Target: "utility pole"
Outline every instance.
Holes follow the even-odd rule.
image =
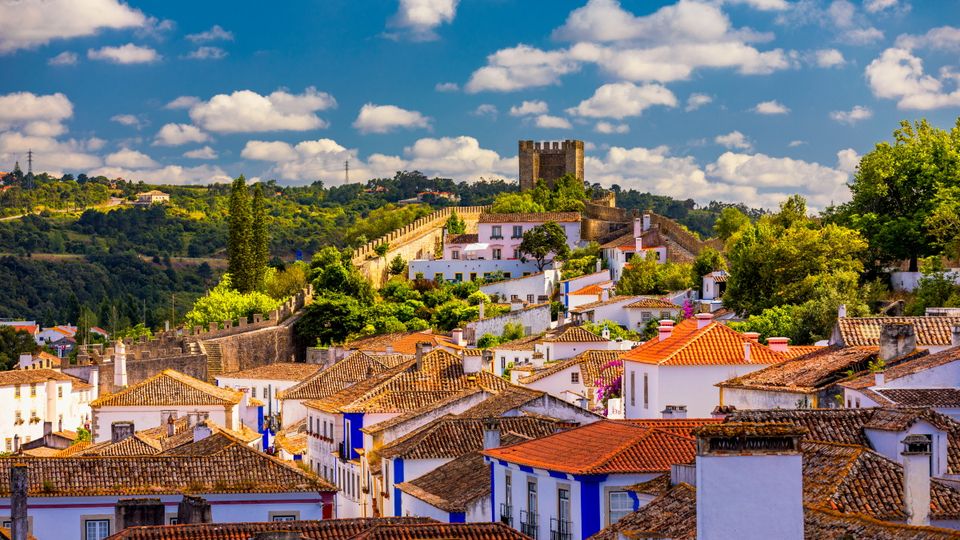
[[[344,164],[345,169],[345,184],[349,184],[349,160],[346,160]]]
[[[28,149],[28,154],[27,152],[28,158],[28,174],[32,174],[32,149]]]

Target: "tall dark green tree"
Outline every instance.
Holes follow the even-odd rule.
[[[560,259],[565,259],[569,254],[566,234],[563,228],[555,222],[550,221],[532,228],[523,234],[523,239],[519,247],[520,252],[531,256],[536,262],[538,271],[543,271],[548,258],[551,254]]]
[[[252,243],[251,256],[254,285],[258,290],[263,288],[265,273],[269,259],[269,236],[266,213],[264,195],[262,184],[258,183],[254,186],[251,209],[252,213]]]
[[[229,213],[229,229],[227,251],[229,261],[228,270],[232,277],[232,283],[239,292],[249,292],[255,288],[256,282],[253,270],[254,265],[253,256],[252,215],[250,198],[244,176],[240,175],[233,183],[230,196]]]
[[[454,209],[446,222],[446,232],[449,234],[462,234],[466,232],[466,225],[463,219],[459,216]]]

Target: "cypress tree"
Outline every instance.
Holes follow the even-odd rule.
[[[244,176],[240,175],[233,183],[231,190],[229,209],[229,231],[227,248],[228,260],[228,270],[232,278],[232,284],[235,289],[244,293],[253,290],[254,282],[252,271],[252,220],[250,199]]]
[[[258,183],[253,188],[252,209],[252,249],[251,258],[253,265],[254,285],[255,289],[262,289],[264,285],[265,270],[269,260],[269,233],[267,229],[265,203],[262,184]]]

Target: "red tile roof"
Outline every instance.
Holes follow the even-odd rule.
[[[625,306],[625,308],[657,309],[673,309],[678,310],[682,307],[663,299],[645,297],[641,297],[636,301]]]
[[[786,360],[784,356],[773,351],[764,345],[754,342],[723,324],[712,322],[699,330],[697,319],[687,319],[675,326],[670,337],[662,341],[653,339],[631,350],[623,356],[623,360],[651,364],[674,366],[718,365],[757,365],[774,364]],[[745,343],[751,343],[750,361],[745,360]]]
[[[432,522],[430,518],[408,517],[404,518],[365,518],[310,521],[278,522],[222,523],[180,525],[131,527],[110,536],[108,540],[249,540],[255,533],[273,531],[294,531],[311,540],[348,540],[378,524],[392,524],[426,522]]]
[[[522,213],[495,213],[483,212],[479,218],[479,223],[501,223],[522,222],[543,223],[551,221],[556,222],[579,222],[581,217],[579,212],[544,212]]]
[[[605,281],[600,283],[588,285],[582,288],[572,292],[568,295],[600,295],[605,290],[609,290],[612,285],[612,281]],[[607,287],[602,286],[607,284]]]
[[[896,323],[913,325],[916,335],[917,346],[947,346],[951,345],[952,327],[960,324],[960,317],[926,316],[918,317],[867,317],[863,318],[843,317],[838,319],[837,326],[842,343],[846,345],[879,345],[880,332],[884,324]]]
[[[231,406],[241,402],[243,394],[240,392],[215,386],[171,369],[167,369],[141,382],[113,394],[107,394],[90,403],[91,408],[110,406],[158,406],[181,405],[210,405]]]

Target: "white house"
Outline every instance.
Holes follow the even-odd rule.
[[[673,415],[677,410],[692,417],[708,417],[719,403],[719,394],[716,384],[786,360],[785,356],[758,342],[759,334],[743,335],[722,324],[712,321],[712,315],[701,313],[674,326],[671,320],[661,321],[658,338],[652,339],[624,354],[624,372],[623,393],[626,418],[656,418]]]
[[[526,364],[531,366],[534,360],[533,356],[536,351],[536,345],[542,343],[543,336],[537,335],[533,336],[528,336],[512,341],[500,344],[495,346],[490,349],[494,355],[491,367],[493,373],[498,376],[502,376],[508,368]]]
[[[621,296],[608,296],[604,294],[599,301],[579,305],[569,310],[572,322],[598,322],[606,320],[612,321],[623,327],[632,328],[626,306],[636,302],[646,297],[625,295]]]
[[[596,272],[580,276],[559,281],[558,291],[560,295],[560,300],[563,304],[566,311],[572,307],[570,296],[573,292],[581,290],[592,285],[611,282],[611,275],[609,269],[599,269],[600,263],[598,262],[598,267]]]
[[[612,383],[622,378],[623,368],[619,359],[623,352],[619,350],[587,350],[572,358],[556,362],[527,376],[517,377],[517,384],[559,397],[571,403],[593,410],[597,409],[596,391],[599,386]]]
[[[640,297],[636,301],[629,303],[624,306],[627,322],[624,326],[632,331],[642,332],[650,322],[652,320],[676,319],[681,315],[682,307],[670,301],[658,298],[650,297]]]
[[[48,423],[53,431],[75,430],[90,422],[90,401],[94,398],[95,388],[82,381],[53,369],[38,369],[14,370],[0,372],[0,403],[4,404],[0,419],[0,437],[4,438],[0,452],[15,452],[21,445],[42,437],[44,433],[44,424]]]
[[[704,275],[702,279],[702,295],[701,299],[707,301],[712,301],[719,300],[726,288],[726,284],[729,274],[723,270],[718,270]]]
[[[667,246],[658,244],[653,244],[659,236],[651,230],[651,217],[649,213],[635,219],[632,233],[620,237],[601,246],[603,256],[607,263],[614,281],[619,281],[632,258],[638,255],[642,257],[652,256],[660,264],[667,262]]]
[[[520,277],[520,276],[496,282],[486,283],[480,286],[479,290],[489,296],[495,302],[501,301],[506,302],[521,300],[530,303],[536,303],[547,302],[552,296],[559,278],[560,271],[556,269],[547,269],[547,270]]]
[[[264,402],[266,410],[279,413],[281,409],[278,394],[283,391],[313,376],[320,370],[321,366],[317,364],[293,363],[275,363],[242,371],[221,374],[216,377],[217,386],[231,388],[237,390],[249,390],[249,398],[258,399]]]

